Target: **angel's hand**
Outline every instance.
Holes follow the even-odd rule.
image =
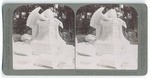
[[[127,26],[125,22],[123,20],[123,25],[126,29],[127,27]]]
[[[59,26],[63,28],[63,25],[61,21]]]

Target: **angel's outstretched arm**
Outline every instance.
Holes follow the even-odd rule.
[[[98,10],[100,10],[99,16],[100,20],[107,21],[111,20],[110,19],[107,15],[102,13],[102,11],[103,11],[105,7],[101,7],[103,8]]]
[[[44,14],[39,14],[38,17],[39,20],[42,20],[45,21],[49,19],[45,17]]]
[[[122,26],[126,28],[127,28],[126,22],[120,18],[118,18],[119,23],[121,23],[121,27]]]
[[[57,22],[59,26],[63,28],[63,24],[59,19],[55,18],[56,23]]]

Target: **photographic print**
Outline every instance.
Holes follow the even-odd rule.
[[[76,11],[76,16],[72,8],[61,4],[32,4],[30,5],[25,5],[18,7],[14,10],[13,17],[13,29],[12,35],[13,53],[13,68],[16,69],[74,69],[90,69],[121,70],[136,70],[138,67],[138,14],[136,10],[132,7],[128,5],[118,4],[93,4],[82,6]],[[76,22],[74,21],[76,18]]]
[[[13,17],[13,30],[12,34],[13,54],[13,68],[16,69],[74,69],[75,67],[74,58],[75,60],[75,37],[74,32],[75,34],[74,23],[74,14],[73,10],[69,7],[65,6],[61,4],[31,4],[29,5],[25,5],[18,7],[14,10]]]
[[[136,10],[132,7],[127,5],[119,4],[89,4],[91,5],[86,5],[79,8],[76,13],[76,68],[79,69],[97,69],[116,70],[136,70],[138,67],[138,19],[138,15]]]

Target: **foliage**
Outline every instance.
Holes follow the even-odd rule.
[[[60,5],[56,4],[33,4],[31,5],[24,5],[19,7],[15,9],[13,17],[13,34],[18,34],[22,35],[28,32],[28,31],[32,31],[32,29],[27,26],[26,27],[26,22],[27,18],[32,10],[36,9],[35,8],[40,6],[42,8],[39,13],[41,13],[45,10],[49,8],[52,8],[55,13],[57,13],[57,17],[55,18],[58,18],[63,24],[64,28],[62,29],[59,28],[61,36],[64,36],[63,38],[65,39],[63,40],[70,41],[67,43],[75,43],[71,41],[74,41],[74,13],[72,9],[66,6],[59,4]],[[67,37],[66,35],[62,35],[62,32],[66,32],[66,34],[67,32]],[[68,35],[72,35],[70,36],[68,36]]]
[[[126,5],[110,4],[90,4],[92,5],[87,5],[82,7],[78,9],[76,17],[76,31],[77,29],[76,34],[79,35],[83,35],[92,34],[94,33],[95,35],[95,29],[90,26],[90,20],[94,12],[101,7],[105,7],[104,11],[102,12],[105,13],[110,9],[114,8],[115,9],[123,15],[119,17],[123,20],[124,20],[127,25],[127,29],[123,29],[124,32],[122,33],[126,33],[125,36],[129,41],[133,42],[137,42],[138,38],[137,32],[138,20],[138,15],[136,11],[133,7]]]

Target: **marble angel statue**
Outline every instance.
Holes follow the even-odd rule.
[[[30,27],[31,29],[32,27],[32,34],[31,43],[33,50],[33,54],[40,54],[41,52],[46,53],[54,53],[58,51],[56,50],[60,48],[59,47],[66,44],[66,43],[61,37],[59,33],[59,29],[58,28],[59,26],[63,28],[63,26],[62,22],[58,20],[58,19],[53,16],[55,15],[54,12],[53,13],[51,9],[46,9],[43,13],[39,14],[39,9],[40,11],[41,7],[38,7],[34,9],[30,14],[27,19],[27,21],[26,25]],[[36,52],[34,52],[34,47],[35,49]]]
[[[117,13],[115,9],[111,9],[109,10],[104,14],[102,12],[104,9],[104,7],[99,8],[97,11],[96,10],[92,17],[90,22],[90,26],[94,27],[96,30],[96,38],[95,45],[97,50],[97,54],[99,55],[108,54],[113,54],[114,56],[113,55],[115,62],[114,60],[114,67],[115,67],[119,69],[122,63],[122,58],[121,58],[123,54],[126,54],[127,50],[128,47],[130,43],[125,37],[123,33],[122,27],[125,26],[123,27],[127,28],[126,24],[121,18],[117,17]],[[112,66],[113,66],[113,64],[108,64]],[[109,58],[109,56],[107,57],[106,55],[106,58]],[[109,63],[104,63],[107,64]],[[112,61],[112,58],[111,59]]]
[[[50,9],[46,9],[43,13],[40,14],[38,13],[41,8],[42,7],[37,7],[32,11],[28,17],[27,22],[27,26],[31,27],[32,29],[32,38],[30,43],[32,47],[32,53],[33,55],[37,55],[39,56],[35,62],[36,65],[41,66],[51,67],[55,69],[66,68],[74,68],[73,62],[72,61],[74,57],[74,47],[70,45],[67,45],[66,43],[61,37],[59,33],[59,26],[63,28],[63,26],[62,22],[58,20],[55,16],[54,12]],[[63,61],[63,65],[62,63]]]

